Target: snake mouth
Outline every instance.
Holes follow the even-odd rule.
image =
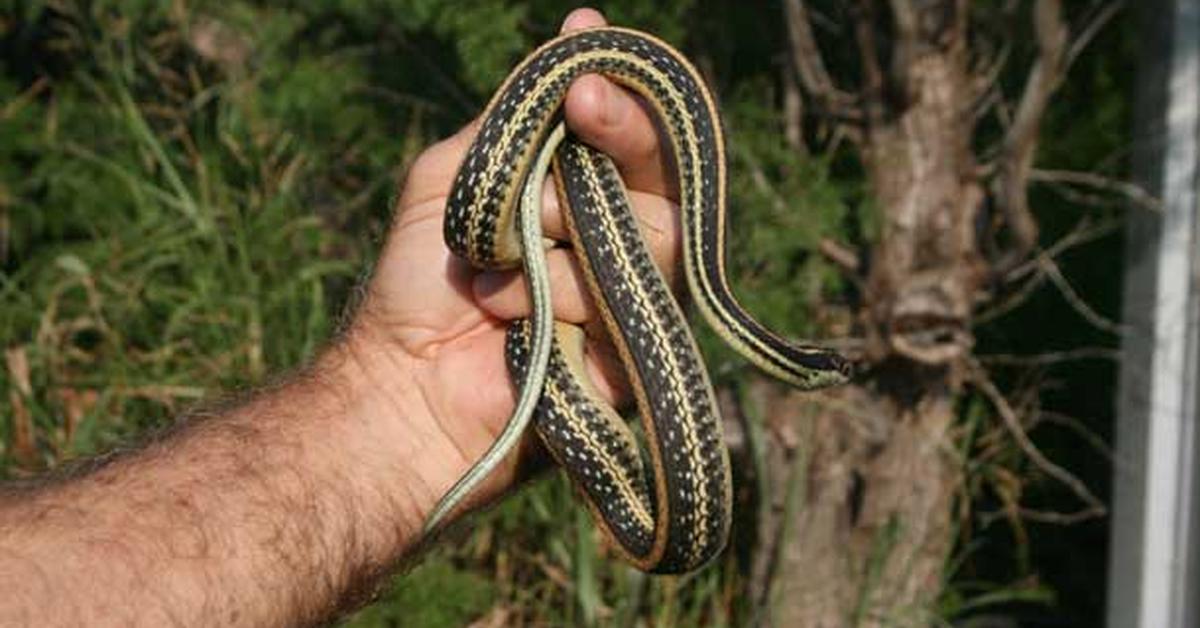
[[[820,354],[810,356],[804,361],[807,366],[816,370],[841,374],[847,380],[853,379],[859,373],[859,368],[855,362],[838,352],[832,350],[828,350]]]

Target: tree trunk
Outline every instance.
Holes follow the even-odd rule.
[[[863,1],[856,16],[858,45],[863,59],[859,151],[874,197],[880,227],[869,254],[859,321],[865,336],[864,359],[871,369],[858,383],[822,396],[791,394],[779,396],[762,412],[777,421],[796,414],[795,407],[816,407],[800,428],[807,442],[807,480],[794,488],[799,505],[781,555],[773,624],[780,626],[832,627],[930,624],[952,542],[951,511],[961,472],[950,430],[972,347],[969,318],[985,267],[977,247],[976,222],[984,196],[972,150],[973,102],[967,51],[965,2],[893,2],[894,38],[887,70],[880,61],[871,4]],[[785,477],[787,470],[774,469],[773,477]]]

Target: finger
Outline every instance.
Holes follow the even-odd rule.
[[[564,20],[561,30],[564,33],[581,29],[601,26],[605,26],[607,23],[602,13],[592,8],[582,8],[571,11]]]
[[[575,256],[565,249],[547,250],[547,263],[551,289],[551,297],[555,319],[567,322],[581,324],[598,317],[599,313],[586,287],[586,280]],[[514,270],[483,272],[475,277],[472,286],[475,302],[491,315],[501,319],[509,320],[531,316],[530,300],[522,272]]]
[[[594,299],[588,290],[585,276],[575,256],[569,250],[558,249],[547,252],[552,304],[555,319],[580,325],[599,320],[599,312]],[[490,315],[501,319],[510,320],[531,316],[532,310],[528,289],[522,272],[516,270],[480,272],[472,280],[472,289],[475,302]],[[678,282],[678,270],[663,274],[672,287]]]
[[[675,286],[680,274],[679,263],[681,258],[682,238],[679,209],[677,204],[658,194],[630,191],[629,196],[641,235],[655,263],[671,286]]]
[[[673,164],[662,150],[657,129],[648,112],[647,106],[630,92],[598,75],[585,75],[577,79],[568,91],[564,105],[568,127],[586,143],[607,154],[613,159],[625,182],[630,189],[663,195],[674,200],[679,196]]]
[[[541,218],[543,237],[562,242],[570,242],[570,237],[563,212],[566,210],[560,205],[556,189],[556,184],[553,177],[547,177],[544,186],[542,196]]]
[[[677,205],[661,195],[636,191],[628,191],[628,198],[642,235],[658,266],[668,275],[673,275],[680,248],[681,234]],[[544,237],[561,242],[571,242],[564,214],[552,182],[547,181],[542,200],[542,224]]]

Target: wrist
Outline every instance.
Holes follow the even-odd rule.
[[[443,492],[443,475],[457,473],[458,453],[446,435],[422,383],[428,378],[426,361],[405,351],[382,329],[360,316],[342,338],[328,348],[318,361],[313,373],[343,400],[348,434],[343,435],[350,468],[373,479],[381,494],[390,500],[407,538],[402,540],[405,546],[417,541],[426,519]]]

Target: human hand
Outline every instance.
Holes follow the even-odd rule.
[[[403,390],[391,396],[397,438],[419,442],[415,469],[424,482],[424,493],[413,492],[425,514],[449,487],[490,447],[512,413],[516,394],[504,363],[504,333],[511,320],[530,315],[529,300],[520,271],[479,272],[451,254],[441,236],[447,196],[457,168],[477,131],[477,121],[426,150],[413,164],[397,205],[395,221],[348,339],[376,383]],[[651,251],[670,281],[678,256],[677,186],[672,166],[662,153],[655,126],[637,98],[602,77],[592,75],[579,78],[568,92],[564,108],[569,129],[584,141],[611,156],[624,176],[634,210]],[[604,334],[597,309],[588,296],[579,262],[568,249],[558,248],[548,251],[555,319],[583,325],[588,331],[588,364],[597,387],[615,404],[627,395],[623,377]],[[529,439],[516,455],[511,455],[468,502],[472,507],[496,496],[517,479],[519,462],[528,452]],[[547,188],[542,219],[545,236],[558,241],[569,240],[555,195]],[[592,9],[573,11],[564,22],[563,31],[603,25],[603,17]]]

